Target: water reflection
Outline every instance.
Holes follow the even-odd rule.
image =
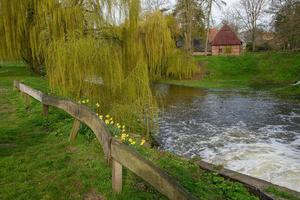
[[[218,164],[222,164],[231,169],[267,180],[290,188],[296,190],[300,191],[300,102],[279,99],[267,93],[262,92],[230,90],[213,90],[209,91],[183,87],[164,85],[156,85],[155,89],[157,96],[162,97],[163,108],[160,116],[160,132],[157,136],[161,144],[163,149],[171,151],[177,154],[189,157],[199,156],[207,161]]]

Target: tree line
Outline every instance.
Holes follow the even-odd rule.
[[[263,48],[260,41],[263,33],[273,38],[271,46],[263,47],[275,50],[296,50],[300,48],[299,36],[300,30],[300,0],[238,0],[234,5],[227,5],[226,1],[218,0],[177,0],[174,9],[169,10],[168,14],[176,20],[177,30],[172,32],[176,34],[177,38],[184,38],[184,49],[187,51],[192,51],[193,43],[193,38],[200,38],[204,44],[206,52],[207,50],[209,29],[213,27],[219,27],[212,16],[212,7],[223,13],[221,21],[229,25],[243,40],[247,44],[249,51],[255,51]],[[159,4],[161,8],[167,7],[165,0],[163,4]],[[156,0],[157,3],[161,1]]]

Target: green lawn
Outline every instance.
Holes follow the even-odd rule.
[[[179,85],[192,86],[190,87],[213,88],[234,88],[247,89],[251,88],[258,89],[265,89],[273,91],[284,96],[288,96],[300,98],[300,86],[291,86],[291,84],[300,80],[300,53],[289,53],[267,52],[261,53],[249,53],[238,56],[196,56],[195,59],[199,62],[202,67],[203,79],[199,80],[165,81],[168,83]]]
[[[32,84],[30,85],[46,89],[46,81],[42,78],[31,76],[22,65],[14,67],[4,67],[0,68],[0,167],[0,199],[82,199],[85,197],[105,197],[105,199],[164,199],[162,196],[149,187],[144,191],[138,188],[138,184],[143,182],[130,173],[125,173],[124,190],[121,195],[114,195],[111,188],[111,170],[105,162],[101,148],[96,140],[88,140],[84,134],[79,135],[77,141],[72,143],[68,143],[68,135],[71,129],[72,124],[72,120],[68,115],[61,111],[54,109],[50,109],[50,114],[48,119],[44,119],[41,114],[41,104],[33,100],[28,110],[25,109],[23,100],[17,91],[12,91],[12,83],[13,79],[23,80]]]
[[[86,129],[82,128],[76,141],[71,143],[67,141],[72,124],[72,118],[63,112],[51,107],[48,119],[42,117],[42,107],[39,102],[32,100],[28,109],[26,109],[20,94],[12,86],[13,80],[17,79],[43,91],[47,91],[46,79],[31,75],[22,64],[3,65],[0,69],[0,184],[0,199],[14,200],[19,199],[80,199],[96,197],[104,199],[166,199],[147,184],[127,170],[124,171],[124,191],[119,195],[114,194],[111,187],[111,170],[105,162],[102,150],[97,141],[88,135]],[[237,200],[258,199],[249,193],[241,184],[228,181],[218,175],[204,171],[192,162],[178,157],[169,153],[161,152],[143,147],[137,147],[139,152],[165,170],[174,177],[192,193],[200,199],[228,199]]]

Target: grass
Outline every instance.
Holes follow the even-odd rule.
[[[274,187],[270,187],[266,189],[266,192],[270,193],[274,195],[275,195],[275,197],[284,199],[289,200],[300,200],[300,197],[297,197],[290,194],[286,192],[282,191],[278,188]]]
[[[123,185],[123,192],[117,195],[113,193],[111,186],[111,169],[105,162],[103,153],[98,142],[87,134],[86,128],[82,128],[76,141],[69,143],[68,136],[72,125],[73,119],[62,111],[51,107],[48,119],[42,117],[42,105],[33,99],[26,110],[20,94],[12,86],[14,78],[43,91],[48,90],[45,78],[35,76],[29,73],[22,64],[11,64],[0,67],[0,176],[0,199],[95,199],[167,199],[128,170],[124,170]],[[241,199],[250,200],[258,198],[249,194],[245,187],[239,183],[229,181],[213,173],[203,171],[191,161],[176,156],[167,152],[161,152],[144,147],[139,147],[135,149],[162,168],[175,178],[193,194],[200,199]]]
[[[203,56],[196,56],[195,59],[199,62],[202,67],[201,70],[204,76],[203,79],[199,80],[165,81],[168,83],[187,86],[203,88],[232,88],[247,89],[251,88],[258,89],[265,89],[270,90],[280,95],[300,98],[300,86],[291,86],[291,84],[300,80],[300,53],[298,53],[263,52],[265,53],[249,53],[238,56],[211,56],[207,57]]]

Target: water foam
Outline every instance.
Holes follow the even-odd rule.
[[[181,99],[173,87],[176,102],[173,102],[166,108],[159,121],[160,125],[160,132],[157,139],[161,142],[161,148],[183,156],[190,157],[200,156],[204,160],[216,164],[221,164],[227,168],[277,184],[300,192],[300,104],[292,102],[282,101],[263,93],[245,93],[241,94],[237,91],[229,92],[220,91],[204,93],[201,97],[193,94],[189,99],[187,95]]]

